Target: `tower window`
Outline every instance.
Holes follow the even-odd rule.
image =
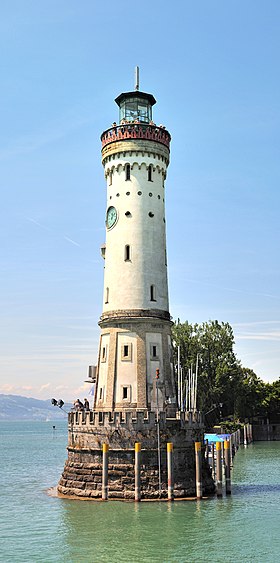
[[[102,400],[103,394],[103,388],[101,387],[99,391],[99,399]]]
[[[151,285],[150,288],[150,300],[152,301],[156,301],[156,290],[155,285]]]
[[[130,180],[130,175],[131,169],[130,164],[126,164],[125,169],[125,179],[126,181]]]
[[[109,177],[109,185],[112,185],[112,172],[110,172]]]
[[[159,348],[158,344],[151,343],[150,346],[150,359],[153,360],[159,360]]]
[[[101,362],[106,362],[107,358],[107,345],[103,346],[102,345],[101,354]]]
[[[131,249],[130,245],[125,245],[125,261],[131,261]]]
[[[152,168],[153,168],[151,164],[150,164],[148,168],[148,181],[153,181],[152,178]]]
[[[126,343],[128,344],[123,344],[121,347],[121,361],[132,361],[132,343]]]
[[[109,289],[107,286],[105,296],[105,304],[109,303]]]
[[[154,213],[150,212],[149,213],[149,217],[154,217]]]
[[[121,394],[120,394],[122,402],[123,401],[131,401],[131,386],[129,385],[124,385],[126,386],[121,386]]]

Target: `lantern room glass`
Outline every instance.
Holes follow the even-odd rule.
[[[119,115],[120,117],[120,123],[122,120],[130,122],[137,121],[144,123],[149,123],[152,119],[152,108],[151,104],[146,100],[141,98],[133,97],[129,97],[131,98],[126,98],[121,102]]]

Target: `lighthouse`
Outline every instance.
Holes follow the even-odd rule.
[[[175,408],[176,394],[174,382],[171,340],[171,323],[169,311],[167,268],[165,198],[167,168],[169,163],[171,138],[164,126],[154,124],[152,112],[156,101],[153,95],[138,90],[138,79],[135,91],[122,93],[115,100],[119,108],[119,121],[102,133],[102,159],[107,187],[106,225],[106,243],[101,250],[104,261],[104,281],[103,310],[99,324],[101,329],[94,408],[98,410],[131,409],[146,410]],[[157,373],[157,405],[155,404],[154,381]]]
[[[107,192],[105,219],[106,242],[101,246],[101,254],[104,260],[104,286],[102,312],[99,323],[101,331],[97,366],[89,370],[90,378],[95,384],[93,404],[90,410],[74,410],[68,414],[68,457],[57,488],[59,494],[81,498],[110,499],[170,498],[171,490],[173,498],[195,495],[195,475],[194,442],[203,440],[203,424],[199,412],[187,412],[178,408],[173,363],[171,333],[172,322],[169,311],[167,267],[165,201],[166,179],[170,155],[170,134],[163,125],[157,125],[153,119],[153,107],[156,101],[153,95],[139,90],[139,76],[137,68],[135,90],[119,94],[115,101],[119,109],[119,118],[101,134],[101,152]],[[203,492],[213,492],[213,482],[208,470],[203,468]]]

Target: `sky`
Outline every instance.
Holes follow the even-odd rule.
[[[1,0],[0,57],[1,125],[0,129],[1,259],[0,393],[21,394],[45,399],[53,397],[71,400],[88,393],[89,385],[84,383],[89,365],[96,365],[99,336],[98,320],[102,312],[103,268],[100,247],[105,241],[106,186],[100,156],[100,134],[119,118],[115,96],[134,88],[134,66],[140,66],[140,89],[155,95],[154,121],[165,125],[172,135],[171,158],[166,184],[166,209],[170,311],[173,318],[193,323],[214,320],[230,322],[235,334],[235,351],[243,366],[250,368],[266,382],[280,377],[279,148],[280,115],[279,34],[280,5],[279,1],[241,0],[175,0],[171,3],[143,0],[138,4],[130,1],[60,0]]]

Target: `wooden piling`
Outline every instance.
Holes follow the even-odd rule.
[[[102,476],[102,500],[108,500],[108,457],[109,445],[105,443],[103,443],[103,455]]]
[[[202,497],[202,469],[201,448],[201,442],[195,442],[195,453],[196,473],[196,495],[197,499],[201,499]]]
[[[226,493],[227,495],[231,494],[231,465],[230,448],[231,446],[230,441],[226,440],[224,445],[225,447],[225,477],[226,489]]]
[[[221,448],[221,442],[216,442],[216,491],[217,497],[222,497],[222,469]]]
[[[167,467],[168,487],[168,500],[174,501],[174,485],[173,464],[173,443],[168,441],[167,446]]]
[[[140,475],[141,467],[141,459],[140,461],[141,453],[141,443],[136,441],[135,446],[135,500],[136,502],[140,502],[141,498],[141,479]]]

